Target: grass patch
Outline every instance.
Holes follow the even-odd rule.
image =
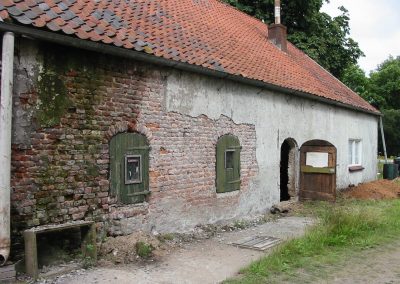
[[[335,204],[331,204],[322,202],[306,204],[303,213],[317,217],[319,221],[316,225],[309,229],[303,237],[291,240],[278,247],[269,255],[259,261],[254,262],[248,267],[242,270],[242,277],[226,281],[226,283],[265,283],[278,276],[295,277],[299,270],[311,272],[339,262],[349,253],[373,247],[389,240],[396,240],[400,231],[400,200],[382,201],[362,201],[340,200]]]

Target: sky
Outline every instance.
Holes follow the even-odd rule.
[[[400,0],[330,0],[330,3],[325,3],[321,10],[332,16],[336,16],[341,13],[336,7],[343,6],[349,11],[350,19],[350,37],[360,44],[359,45],[365,56],[359,59],[359,65],[368,75],[370,71],[376,69],[377,65],[381,63],[390,56],[400,56]]]

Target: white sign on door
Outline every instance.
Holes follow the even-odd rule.
[[[328,157],[329,157],[328,153],[318,152],[307,152],[306,155],[306,165],[309,166],[322,168],[320,167],[328,167]]]

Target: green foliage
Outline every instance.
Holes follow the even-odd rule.
[[[87,244],[86,247],[86,254],[84,255],[82,255],[82,267],[85,269],[92,267],[95,265],[95,260],[91,256],[93,253],[95,249],[94,245],[90,244]]]
[[[309,230],[303,237],[289,241],[274,250],[271,254],[260,260],[255,262],[243,271],[244,275],[241,279],[227,281],[227,283],[268,283],[267,278],[284,273],[295,277],[297,269],[308,270],[316,269],[321,266],[340,262],[348,253],[372,247],[397,237],[400,232],[400,200],[388,201],[342,201],[337,204],[319,203],[313,203],[313,215],[319,218],[320,222]]]
[[[399,128],[400,122],[400,56],[395,58],[396,57],[389,56],[389,58],[379,65],[377,69],[370,74],[370,78],[366,77],[364,72],[356,65],[352,65],[345,70],[343,75],[342,80],[346,85],[361,96],[367,101],[380,109],[384,116],[383,121],[388,154],[391,155],[396,155],[400,154],[400,132]],[[379,151],[383,153],[381,138],[379,136]]]
[[[174,240],[175,237],[174,234],[170,233],[165,233],[167,234],[161,234],[157,236],[157,238],[159,241],[163,243],[167,241],[171,241]]]
[[[149,244],[146,243],[142,241],[140,241],[136,243],[136,251],[137,255],[143,258],[148,258],[152,255],[153,247]]]
[[[308,1],[296,0],[282,0],[281,5],[282,23],[288,28],[288,39],[300,49],[302,50],[337,77],[341,78],[345,69],[356,62],[363,54],[358,45],[359,44],[349,37],[349,18],[348,11],[343,7],[339,7],[342,15],[332,18],[327,14],[319,11],[326,0],[312,0]],[[226,0],[224,1],[248,14],[256,17],[268,23],[274,23],[274,0],[260,0],[256,1],[244,0]]]
[[[400,154],[400,109],[391,109],[389,110],[381,110],[384,116],[383,118],[384,126],[385,137],[388,155],[392,155],[396,156]],[[381,147],[381,142],[380,145]]]
[[[384,99],[385,103],[380,106],[386,109],[400,109],[400,56],[395,58],[391,56],[380,65],[379,65],[376,71],[370,73],[370,92],[377,95],[382,97]]]
[[[364,71],[357,65],[353,65],[348,66],[344,71],[342,78],[341,77],[342,82],[355,92],[357,93],[368,102],[374,106],[378,107],[383,106],[387,103],[386,102],[385,98],[375,92],[371,90],[371,84],[370,79],[366,76]]]

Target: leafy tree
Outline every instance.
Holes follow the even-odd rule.
[[[384,115],[383,120],[385,136],[387,151],[389,156],[396,156],[400,155],[400,109],[391,109],[389,110],[381,110],[383,115]],[[379,146],[379,152],[383,153],[382,144],[380,141]]]
[[[377,96],[381,96],[386,101],[382,106],[387,109],[400,109],[400,56],[395,58],[391,56],[380,65],[379,65],[376,71],[370,73],[370,92]]]
[[[378,108],[384,107],[386,105],[386,101],[384,97],[383,97],[378,93],[371,91],[370,79],[366,76],[364,71],[357,65],[351,65],[345,69],[341,80],[345,84],[351,89],[362,97],[367,101],[374,106]]]
[[[351,65],[356,63],[363,54],[358,45],[354,40],[349,37],[349,18],[348,11],[343,7],[339,8],[342,14],[336,17],[332,18],[328,14],[320,12],[321,6],[329,0],[282,0],[281,5],[282,23],[288,28],[288,39],[300,49],[302,50],[337,77],[341,78],[346,68]],[[256,17],[268,23],[274,23],[274,0],[224,0],[229,4],[236,7],[246,13]]]

